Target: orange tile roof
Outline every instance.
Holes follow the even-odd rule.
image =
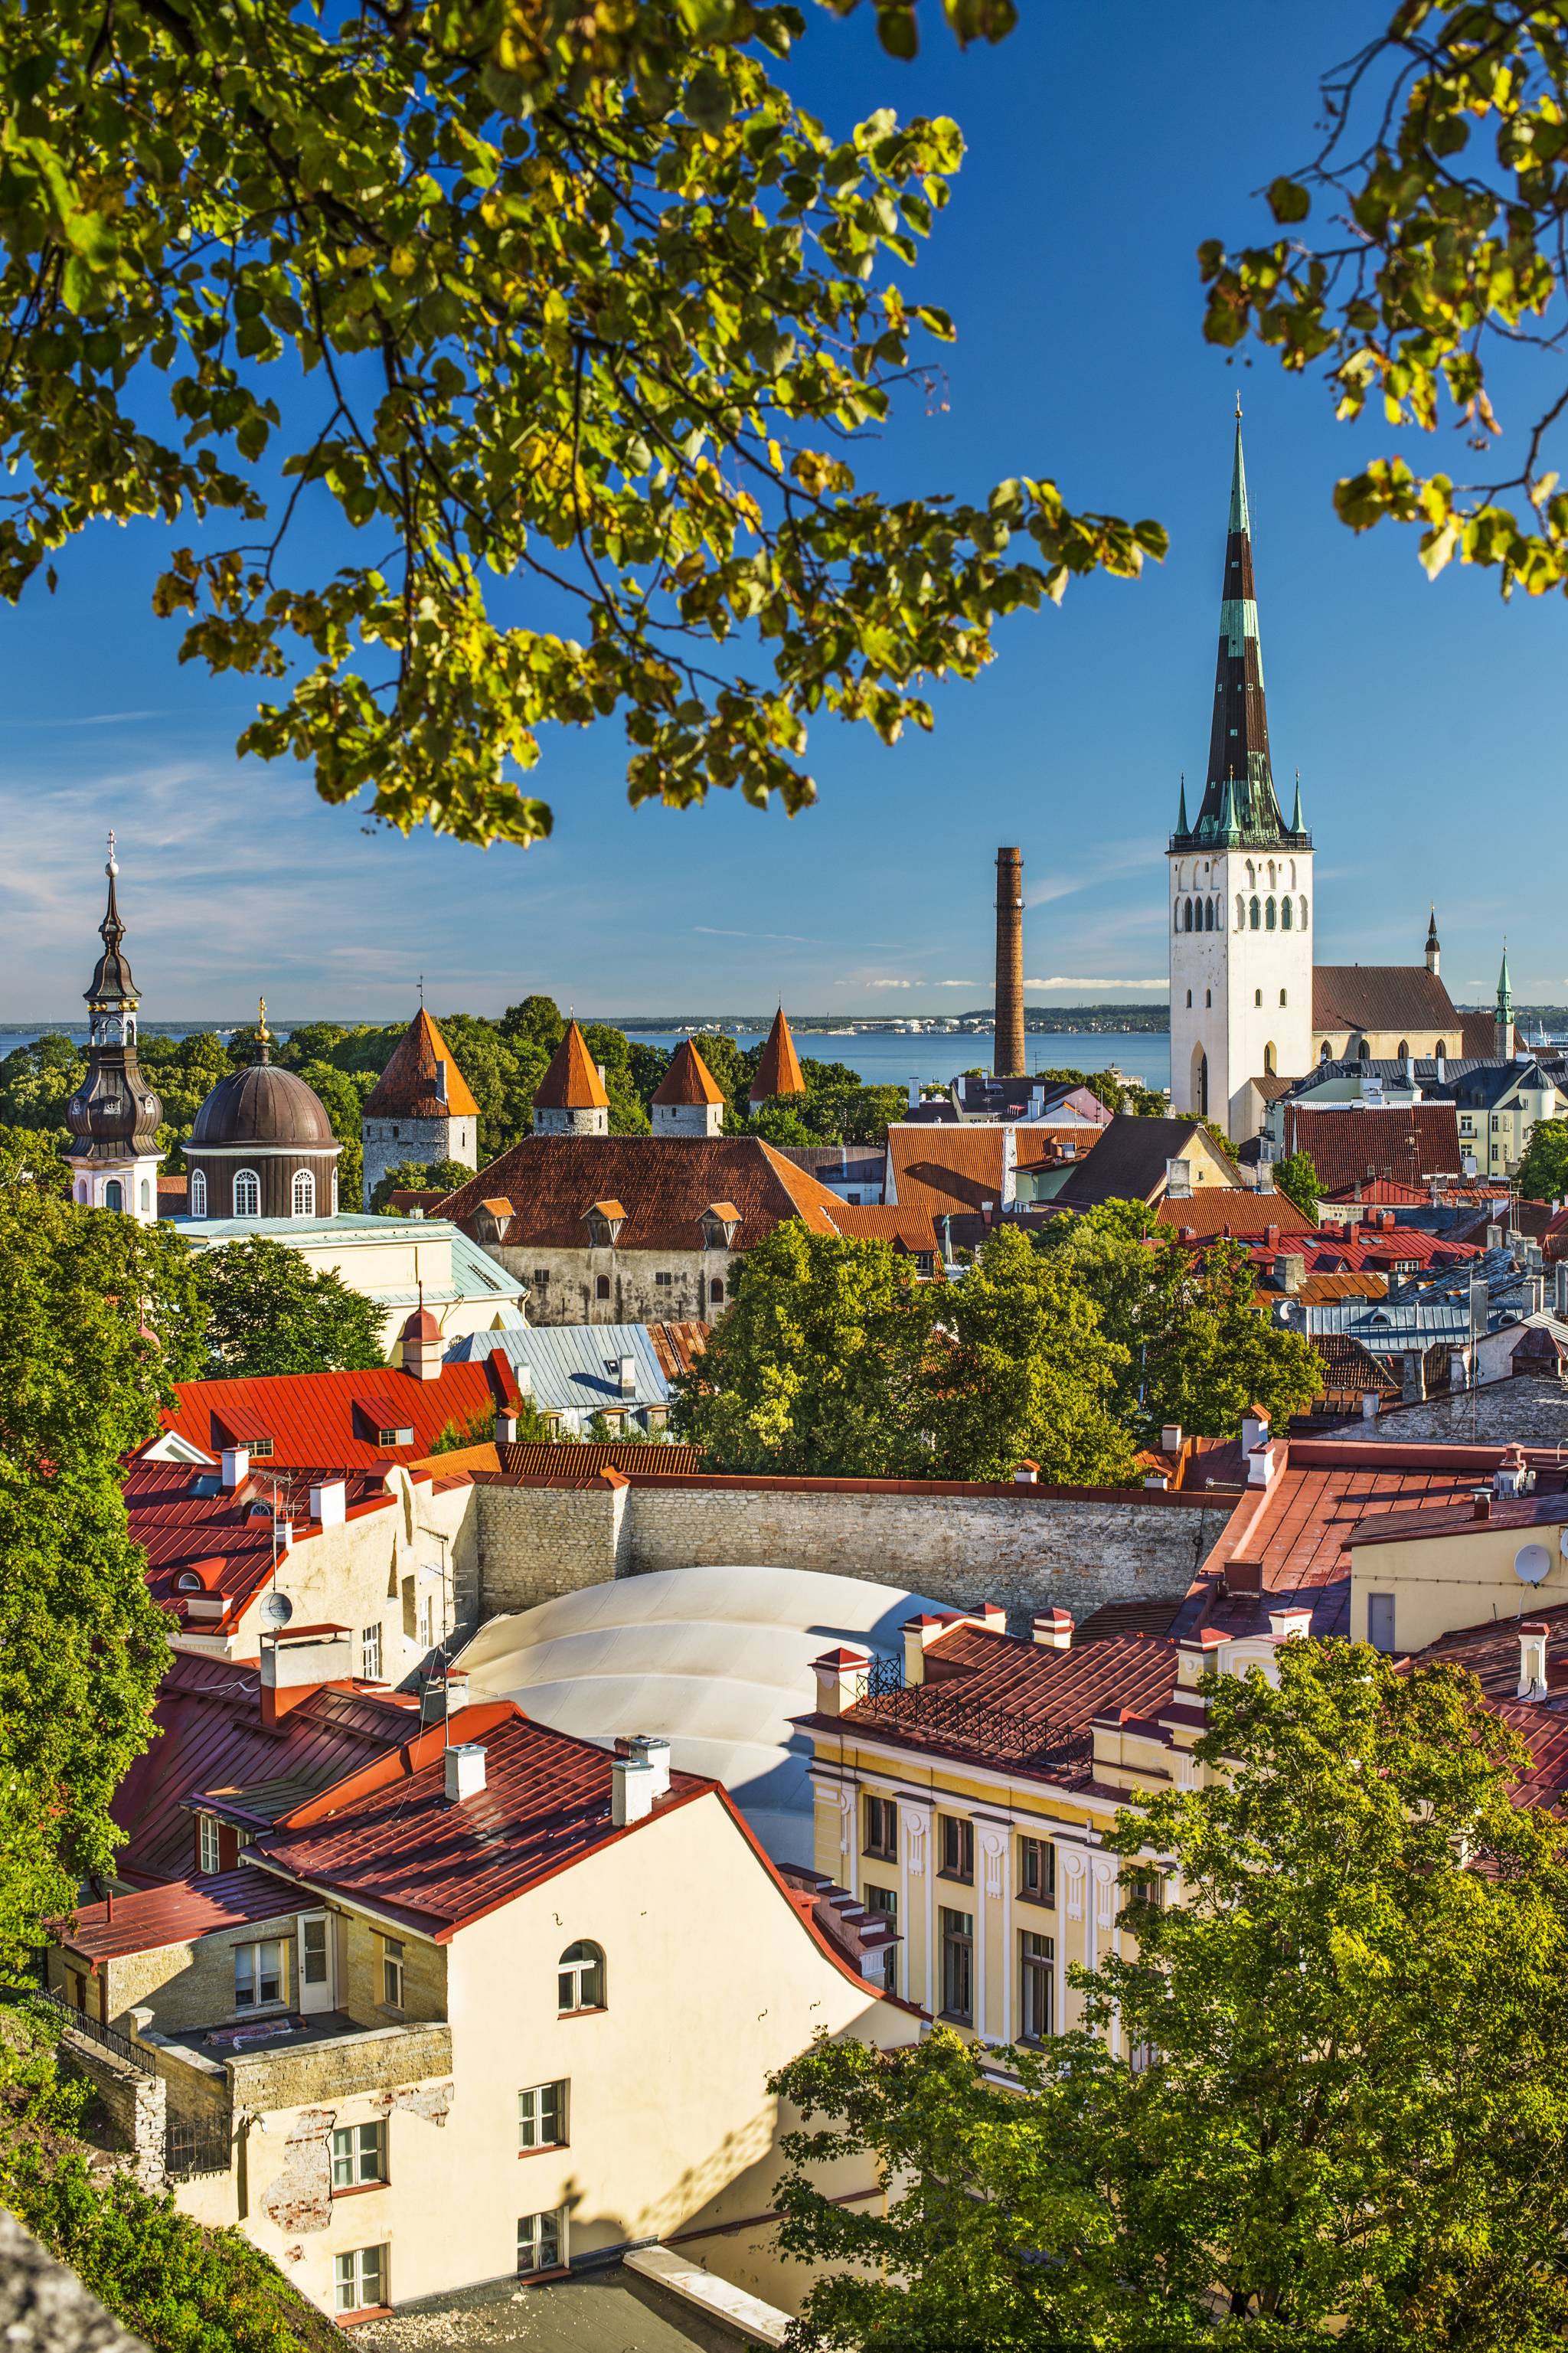
[[[889,1128],[889,1174],[898,1206],[936,1217],[973,1212],[986,1201],[1001,1204],[1005,1130],[1001,1124],[932,1125],[896,1123]],[[1020,1124],[1013,1128],[1019,1169],[1038,1166],[1056,1157],[1058,1136],[1047,1127]],[[1074,1135],[1081,1140],[1099,1132],[1079,1130]]]
[[[1285,1113],[1286,1151],[1310,1153],[1324,1191],[1340,1191],[1357,1181],[1386,1180],[1423,1188],[1432,1175],[1457,1176],[1462,1168],[1457,1108],[1450,1103],[1400,1106],[1348,1106],[1319,1110],[1288,1103]]]
[[[839,1203],[833,1213],[839,1230],[847,1239],[883,1240],[910,1254],[936,1254],[940,1249],[933,1219],[930,1209],[912,1206],[853,1205]]]
[[[363,1103],[363,1115],[373,1118],[396,1116],[434,1118],[450,1115],[478,1116],[479,1108],[435,1020],[422,1007],[398,1043],[378,1082]],[[445,1065],[446,1092],[442,1095],[437,1082],[437,1071]]]
[[[814,1231],[837,1234],[837,1197],[762,1140],[752,1137],[529,1136],[443,1203],[442,1213],[468,1229],[489,1197],[505,1193],[509,1203],[500,1237],[502,1247],[585,1247],[584,1216],[595,1200],[615,1199],[625,1205],[626,1219],[616,1241],[618,1250],[689,1250],[700,1247],[703,1217],[714,1204],[728,1202],[742,1212],[735,1248],[747,1250],[788,1219],[798,1217]]]
[[[777,1012],[750,1090],[751,1102],[761,1103],[776,1096],[805,1093],[805,1086],[800,1062],[782,1006]]]
[[[726,1100],[693,1041],[688,1038],[676,1049],[667,1071],[651,1098],[655,1105],[722,1104]]]
[[[1387,1294],[1388,1280],[1386,1272],[1363,1269],[1328,1273],[1316,1273],[1307,1276],[1295,1295],[1302,1305],[1312,1305],[1344,1297],[1381,1298]]]
[[[536,1106],[552,1109],[607,1108],[608,1098],[580,1027],[573,1020],[569,1024],[533,1098]]]
[[[298,1907],[294,1892],[276,1879],[242,1866],[232,1871],[117,1894],[111,1902],[81,1905],[71,1926],[61,1926],[61,1938],[68,1949],[95,1962],[196,1940],[218,1929],[289,1913]]]
[[[1288,1197],[1278,1193],[1259,1193],[1247,1188],[1203,1186],[1187,1197],[1162,1198],[1155,1214],[1159,1223],[1207,1240],[1228,1234],[1254,1240],[1265,1237],[1270,1229],[1277,1229],[1281,1248],[1289,1249],[1290,1237],[1317,1234],[1315,1224]]]
[[[563,1472],[584,1482],[605,1471],[652,1478],[700,1472],[706,1451],[700,1446],[663,1440],[577,1441],[517,1441],[500,1450],[500,1468],[511,1477],[535,1478]]]

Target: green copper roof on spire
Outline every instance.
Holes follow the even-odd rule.
[[[1513,1004],[1511,986],[1505,939],[1497,992],[1497,1006],[1500,1018],[1511,1019]]]

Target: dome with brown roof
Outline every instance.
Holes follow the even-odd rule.
[[[336,1211],[336,1163],[342,1149],[322,1101],[299,1075],[271,1064],[263,999],[257,1034],[257,1061],[220,1081],[198,1108],[186,1147],[191,1216],[195,1219],[317,1218]]]
[[[308,1150],[337,1150],[329,1115],[316,1092],[297,1074],[267,1062],[251,1065],[219,1082],[205,1099],[196,1114],[190,1140],[193,1148],[258,1144]]]

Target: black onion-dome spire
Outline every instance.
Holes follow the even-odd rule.
[[[112,1162],[155,1153],[163,1105],[140,1071],[135,1041],[138,996],[123,946],[125,928],[118,909],[116,887],[119,871],[113,831],[109,834],[108,902],[100,934],[103,947],[85,996],[90,1012],[87,1076],[66,1107],[73,1140],[65,1156],[78,1162]]]
[[[1173,848],[1238,846],[1265,849],[1310,846],[1300,822],[1299,786],[1294,825],[1285,825],[1272,775],[1238,396],[1210,748],[1205,787],[1195,825],[1179,824]]]

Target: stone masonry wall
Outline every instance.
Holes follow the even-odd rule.
[[[1568,1385],[1552,1377],[1521,1375],[1420,1402],[1389,1408],[1371,1419],[1357,1419],[1313,1435],[1339,1442],[1414,1442],[1555,1445],[1568,1440]]]
[[[94,2042],[88,2034],[68,2030],[60,2040],[59,2055],[68,2071],[88,2079],[118,2135],[132,2156],[132,2173],[140,2187],[153,2193],[163,2189],[165,2179],[165,2134],[167,2098],[165,2084]]]
[[[1107,1600],[1179,1599],[1226,1523],[1236,1499],[1173,1496],[1149,1492],[907,1493],[846,1482],[815,1484],[734,1481],[721,1486],[673,1481],[609,1490],[489,1485],[479,1490],[482,1619],[616,1577],[698,1565],[778,1565],[914,1588],[946,1604],[999,1601],[1019,1623],[1037,1609],[1062,1606],[1080,1620]]]

